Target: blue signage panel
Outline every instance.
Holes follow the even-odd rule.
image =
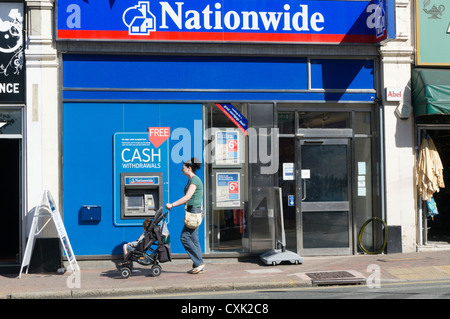
[[[168,139],[157,148],[150,142],[148,133],[123,133],[122,132],[114,134],[114,224],[117,226],[138,226],[142,225],[143,219],[121,219],[121,188],[120,184],[121,178],[121,173],[150,173],[154,172],[163,173],[163,192],[164,198],[168,198],[168,182],[164,183],[164,180],[168,181],[169,173],[169,144]],[[148,177],[142,176],[125,177],[125,185],[139,185],[146,186],[159,184],[160,182],[157,176]]]
[[[57,39],[174,41],[254,42],[303,43],[376,43],[386,38],[386,4],[385,0],[360,1],[300,0],[186,0],[182,1],[174,0],[165,1],[153,0],[146,1],[132,0],[59,0],[58,5]]]
[[[247,135],[247,119],[230,103],[216,103],[216,105],[239,129],[241,129],[244,134]]]
[[[140,176],[136,177],[126,177],[125,180],[125,185],[129,186],[130,185],[158,185],[159,183],[159,177],[143,177]]]
[[[63,101],[95,100],[100,101],[116,100],[129,101],[194,101],[209,102],[226,101],[231,102],[276,100],[281,101],[363,101],[372,102],[376,97],[374,82],[375,70],[374,59],[311,59],[310,77],[308,77],[308,68],[307,59],[303,57],[237,57],[209,56],[201,57],[189,56],[87,55],[65,54],[63,64]],[[326,92],[319,90],[308,90],[309,78],[312,89],[333,89]],[[88,70],[96,70],[89,73],[89,77],[85,77]],[[153,76],[161,73],[165,76]],[[146,120],[145,116],[138,119]]]
[[[288,206],[295,206],[295,195],[288,195]]]

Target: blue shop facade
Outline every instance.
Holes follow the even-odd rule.
[[[194,156],[202,160],[202,168],[196,173],[204,183],[204,220],[200,228],[200,242],[205,255],[236,256],[261,253],[274,248],[279,233],[277,217],[283,211],[287,248],[303,255],[355,254],[359,252],[358,232],[368,219],[383,216],[382,114],[383,109],[379,102],[380,80],[379,42],[387,37],[387,10],[384,1],[264,1],[154,1],[86,1],[64,0],[56,4],[56,46],[60,60],[62,172],[61,182],[63,219],[73,249],[78,258],[120,258],[122,243],[135,240],[142,231],[142,221],[160,207],[181,197],[188,179],[181,172],[182,162]],[[185,252],[179,239],[183,225],[184,207],[175,207],[168,216],[172,254],[182,256]],[[382,240],[382,231],[374,225],[364,233],[362,240],[366,249],[376,249]],[[281,191],[281,202],[276,198]]]

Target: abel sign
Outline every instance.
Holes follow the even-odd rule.
[[[58,0],[57,5],[57,39],[62,40],[119,40],[217,42],[257,42],[292,43],[375,43],[386,39],[387,31],[386,0],[359,1],[295,0],[174,0],[167,1],[153,0],[146,1],[131,0]]]

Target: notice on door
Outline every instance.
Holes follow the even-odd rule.
[[[216,175],[216,207],[227,208],[236,208],[241,206],[240,195],[241,190],[240,179],[240,172],[217,172]]]
[[[358,185],[357,190],[357,195],[363,197],[367,196],[366,195],[366,162],[358,162],[358,177],[357,175],[358,181],[357,180]]]
[[[294,180],[294,163],[283,163],[283,180]]]
[[[310,179],[310,169],[302,169],[301,172],[301,178],[304,179]]]

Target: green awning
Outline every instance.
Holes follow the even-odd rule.
[[[413,69],[412,74],[412,99],[415,116],[438,114],[450,114],[450,70],[440,69]]]

